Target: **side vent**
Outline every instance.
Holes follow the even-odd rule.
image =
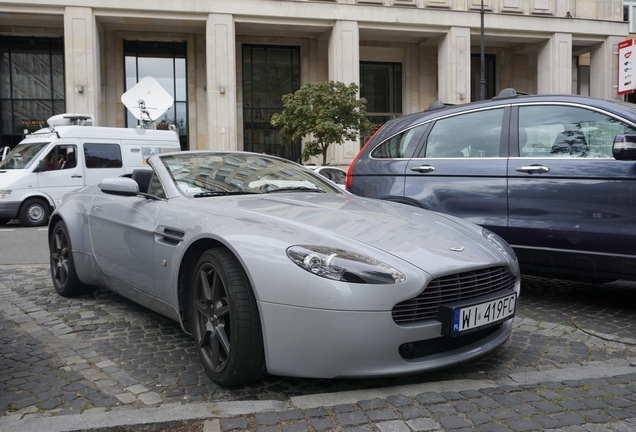
[[[185,235],[184,231],[172,228],[159,226],[154,232],[155,235],[158,240],[166,244],[172,245],[176,245],[180,243],[183,239]]]

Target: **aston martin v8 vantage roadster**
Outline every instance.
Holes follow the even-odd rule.
[[[187,151],[154,155],[148,159],[148,169],[136,170],[129,176],[103,179],[99,185],[89,186],[68,194],[52,215],[49,225],[50,262],[53,285],[61,296],[87,294],[97,287],[108,289],[179,322],[185,332],[192,334],[204,369],[211,379],[222,385],[237,385],[261,379],[265,374],[320,378],[384,377],[419,373],[451,366],[482,356],[502,345],[509,338],[520,288],[519,266],[515,254],[506,242],[492,232],[458,218],[401,204],[354,196],[308,169],[290,161],[266,155],[241,152]]]

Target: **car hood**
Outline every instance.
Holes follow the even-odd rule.
[[[244,224],[256,226],[261,230],[276,232],[278,237],[289,236],[294,243],[299,244],[327,245],[335,247],[354,247],[359,250],[370,247],[384,251],[421,268],[425,264],[427,271],[434,267],[437,272],[454,272],[458,266],[465,268],[471,262],[475,268],[495,263],[509,264],[504,256],[484,238],[480,227],[452,217],[410,206],[390,202],[347,195],[297,193],[279,193],[264,197],[260,195],[256,197],[246,196],[221,198],[226,211],[230,208],[241,213],[240,217]],[[218,198],[203,198],[196,201],[210,200],[211,205]]]

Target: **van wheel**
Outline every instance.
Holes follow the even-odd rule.
[[[24,202],[20,209],[19,216],[20,223],[24,226],[32,227],[46,225],[48,222],[50,215],[49,205],[44,200],[37,198],[31,198]]]

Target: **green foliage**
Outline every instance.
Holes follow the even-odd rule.
[[[327,150],[331,144],[341,144],[347,141],[356,141],[359,135],[367,135],[371,130],[372,126],[366,116],[366,99],[357,97],[358,87],[354,82],[348,86],[341,82],[333,81],[314,84],[308,84],[291,94],[284,95],[282,99],[284,108],[280,114],[274,114],[271,119],[271,125],[280,128],[281,143],[286,144],[306,138],[302,157],[303,161],[307,161],[313,156],[323,155],[323,165],[326,165]]]

